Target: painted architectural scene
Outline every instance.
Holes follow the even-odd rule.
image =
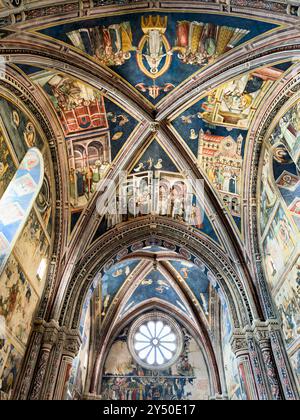
[[[97,189],[99,183],[122,148],[134,130],[138,123],[134,118],[115,104],[104,97],[101,92],[82,82],[69,76],[39,69],[29,70],[23,67],[24,71],[29,71],[33,80],[42,88],[49,97],[56,111],[66,137],[66,143],[69,160],[70,192],[70,198],[74,209],[81,209],[89,202]]]
[[[260,68],[253,72],[247,73],[222,85],[207,96],[183,112],[172,121],[172,125],[180,137],[188,146],[196,157],[200,168],[204,173],[212,186],[218,193],[221,200],[232,216],[239,230],[242,229],[242,204],[244,185],[244,160],[247,143],[248,133],[253,117],[272,86],[282,78],[286,70],[290,67],[292,63],[285,63],[274,67]]]

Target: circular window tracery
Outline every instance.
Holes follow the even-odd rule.
[[[136,321],[131,328],[129,336],[129,348],[136,362],[149,369],[164,369],[175,363],[181,354],[183,343],[181,330],[177,323],[170,317],[164,314],[156,313],[152,313],[143,316]]]

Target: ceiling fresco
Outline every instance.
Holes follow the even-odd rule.
[[[96,191],[98,183],[104,178],[105,174],[120,151],[137,126],[139,122],[116,104],[107,98],[94,88],[68,75],[26,66],[19,67],[28,74],[35,83],[43,89],[53,105],[64,132],[69,161],[70,191],[70,202],[73,211],[77,211],[85,207]]]
[[[190,312],[186,305],[180,297],[171,283],[159,270],[153,269],[142,279],[136,289],[132,292],[130,297],[126,303],[124,303],[120,316],[124,316],[129,310],[133,310],[136,306],[144,302],[148,301],[152,299],[159,299],[167,302],[171,304],[176,307],[190,316]]]
[[[211,287],[219,288],[214,277],[204,264],[200,264],[197,266],[191,263],[187,263],[179,261],[170,261],[170,263],[177,273],[180,279],[182,279],[189,287],[193,293],[201,307],[205,315],[208,317],[210,312],[210,307]]]
[[[278,155],[274,155],[273,160],[273,170],[275,179],[281,195],[293,219],[299,230],[300,230],[300,175],[299,170],[297,166],[293,161],[289,153],[284,146],[276,148],[276,152]]]
[[[248,133],[257,110],[268,93],[275,83],[279,81],[293,64],[289,62],[270,67],[260,68],[231,80],[215,89],[207,96],[198,101],[175,117],[171,122],[172,126],[180,137],[187,145],[196,157],[198,165],[204,172],[210,185],[216,190],[240,230],[242,229],[241,203],[243,198],[244,162]]]
[[[105,317],[108,309],[113,300],[118,292],[121,288],[126,280],[139,264],[141,260],[134,260],[128,262],[120,263],[107,270],[101,278],[101,282],[102,311],[102,317]]]
[[[106,214],[102,220],[93,241],[95,240],[105,232],[120,223],[128,221],[136,217],[152,214],[171,217],[181,222],[185,222],[199,230],[220,245],[219,238],[207,212],[204,207],[203,193],[200,189],[204,187],[202,183],[196,194],[196,185],[191,182],[186,176],[181,173],[173,161],[170,153],[164,149],[158,140],[154,137],[132,164],[128,171],[129,173],[126,179],[122,180],[118,189],[117,196],[112,199],[113,203],[120,212],[112,215]]]
[[[95,280],[86,300],[87,303],[95,289],[96,285],[99,281],[101,301],[101,319],[104,321],[109,310],[119,299],[119,293],[124,290],[124,286],[133,288],[128,297],[123,297],[119,316],[123,316],[128,312],[133,310],[139,305],[152,299],[158,299],[170,303],[180,311],[191,317],[192,313],[188,303],[179,295],[179,291],[184,285],[184,289],[189,291],[191,299],[193,299],[201,312],[207,318],[207,325],[210,325],[211,303],[211,298],[217,294],[222,304],[226,305],[225,297],[222,290],[211,272],[202,261],[195,259],[191,261],[186,261],[182,259],[183,250],[179,250],[175,247],[170,246],[168,249],[160,245],[151,244],[139,250],[160,257],[167,253],[168,259],[154,266],[148,261],[148,265],[145,269],[143,266],[147,261],[143,258],[139,257],[127,261],[115,263],[111,262],[103,272],[101,276],[96,276]],[[176,259],[179,255],[181,260]],[[165,275],[166,269],[169,274]],[[174,254],[173,260],[171,254]]]
[[[124,15],[110,16],[94,19],[74,21],[40,29],[40,33],[68,44],[85,54],[91,57],[100,64],[109,67],[122,78],[137,90],[149,101],[156,104],[170,92],[195,73],[218,60],[225,54],[240,45],[279,27],[267,21],[254,21],[233,16],[220,16],[212,14],[172,13],[133,13]]]

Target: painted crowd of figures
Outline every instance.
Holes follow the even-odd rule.
[[[105,366],[105,373],[102,379],[101,393],[103,400],[187,400],[199,397],[203,393],[207,399],[208,387],[208,381],[205,375],[204,361],[200,351],[196,343],[183,327],[184,339],[184,348],[178,361],[170,368],[164,371],[157,372],[150,369],[145,369],[134,362],[128,348],[127,341],[128,329],[124,330],[120,336],[114,343],[111,348]]]
[[[101,397],[105,400],[183,400],[189,400],[192,394],[186,390],[188,384],[193,387],[194,379],[192,378],[189,379],[185,378],[168,378],[154,377],[153,379],[137,377],[118,378],[103,378],[103,385],[104,391]]]

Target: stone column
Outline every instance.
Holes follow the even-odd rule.
[[[44,332],[42,340],[42,343],[38,359],[37,361],[35,373],[32,381],[32,385],[30,389],[29,399],[34,400],[39,400],[40,398],[43,385],[48,366],[49,366],[51,352],[57,341],[58,336],[59,332],[59,325],[54,321],[52,321],[48,324],[43,324]]]
[[[54,393],[54,395],[52,391],[53,399],[56,400],[62,400],[66,398],[66,394],[67,388],[71,373],[74,360],[78,353],[80,349],[81,343],[81,338],[79,334],[75,331],[70,331],[66,334],[62,349],[59,367]]]
[[[252,367],[251,362],[250,353],[246,336],[243,332],[236,330],[231,338],[231,346],[237,360],[238,369],[240,377],[241,385],[246,395],[248,400],[256,400],[260,399],[258,393],[257,388],[261,390],[260,396],[261,398],[265,396],[265,392],[262,386],[256,386],[255,377]],[[260,385],[260,378],[258,381]],[[255,360],[253,360],[253,361],[255,365]]]
[[[248,337],[253,339],[256,344],[257,351],[262,362],[262,370],[267,384],[269,399],[276,400],[295,400],[299,399],[297,388],[285,348],[284,342],[282,337],[280,324],[275,320],[269,320],[265,322],[259,322],[255,321],[250,331],[247,331]]]
[[[270,321],[268,326],[269,330],[269,338],[271,345],[272,351],[279,376],[284,396],[286,400],[299,400],[300,398],[297,385],[290,362],[289,358],[286,351],[285,344],[282,334],[280,326],[276,323]]]
[[[26,351],[21,368],[16,383],[14,391],[13,399],[18,399],[23,400],[27,400],[32,389],[34,395],[38,394],[40,389],[39,384],[42,379],[43,380],[45,363],[48,358],[49,353],[53,344],[50,331],[51,329],[55,328],[54,323],[47,323],[41,320],[36,320],[33,326],[32,332],[29,338]]]
[[[13,398],[25,400],[29,399],[36,400],[44,400],[61,399],[64,395],[60,384],[65,383],[67,369],[66,366],[72,366],[73,360],[79,351],[81,343],[81,338],[79,332],[74,330],[68,330],[58,325],[56,321],[52,321],[48,323],[41,321],[36,321],[28,345],[21,371],[18,378],[15,389]]]
[[[265,377],[266,375],[269,391],[269,393],[272,400],[282,400],[284,399],[276,366],[274,359],[270,341],[268,327],[264,324],[260,325],[256,325],[254,329],[254,335],[258,346],[260,350],[263,362]]]

